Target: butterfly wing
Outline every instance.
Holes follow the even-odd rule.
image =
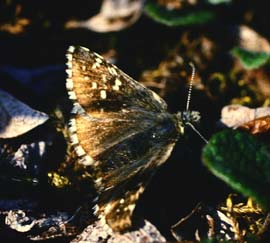
[[[167,105],[159,96],[136,81],[123,72],[114,65],[108,62],[102,57],[99,54],[92,52],[86,48],[80,46],[76,47],[71,46],[68,50],[67,55],[68,62],[67,63],[68,68],[66,71],[68,76],[66,85],[70,99],[80,104],[86,112],[92,113],[92,115],[96,115],[105,111],[113,112],[114,111],[118,112],[124,109],[141,109],[153,112],[160,112],[167,109]]]
[[[131,225],[130,218],[137,200],[155,169],[166,160],[177,138],[178,132],[174,116],[166,112],[166,103],[156,94],[131,78],[115,66],[107,62],[100,56],[83,47],[70,47],[67,53],[68,65],[67,72],[68,76],[66,85],[68,90],[69,97],[73,102],[73,109],[74,117],[70,121],[70,138],[80,163],[91,168],[92,175],[100,198],[97,203],[96,214],[104,217],[113,229],[121,230]]]
[[[121,231],[132,225],[131,217],[137,201],[140,195],[144,190],[147,184],[160,165],[168,158],[175,143],[177,133],[173,124],[168,121],[164,122],[165,123],[156,124],[156,126],[135,135],[114,146],[104,153],[100,155],[99,160],[105,162],[108,166],[112,161],[122,163],[122,167],[112,170],[111,170],[106,166],[101,166],[103,169],[102,177],[97,179],[97,183],[102,191],[99,197],[98,207],[96,213],[98,215],[105,216],[107,222],[114,230]]]
[[[73,144],[78,144],[78,139],[83,147],[83,151],[80,146],[75,146],[77,153],[82,159],[82,164],[90,164],[94,162],[94,158],[106,148],[119,142],[119,139],[123,139],[130,135],[130,131],[137,132],[136,130],[143,130],[148,127],[153,125],[145,122],[142,127],[138,128],[138,119],[143,119],[149,116],[149,113],[160,113],[165,111],[167,107],[165,102],[156,94],[131,78],[116,67],[106,61],[99,55],[83,47],[75,47],[71,46],[68,50],[67,55],[67,72],[68,76],[66,85],[69,97],[74,103],[73,113],[80,115],[80,118],[70,121],[70,125],[78,134],[71,137]],[[77,126],[84,129],[77,130]],[[84,149],[86,154],[91,156],[84,156]]]

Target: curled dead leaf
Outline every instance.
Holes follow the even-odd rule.
[[[225,125],[232,128],[236,128],[244,124],[259,118],[266,116],[270,116],[270,107],[261,107],[254,109],[245,106],[237,105],[230,105],[223,107],[223,108],[221,112],[221,122]]]
[[[141,15],[144,2],[143,0],[104,0],[101,7],[100,11],[101,12],[87,20],[83,21],[70,20],[66,24],[66,28],[84,28],[89,29],[93,31],[100,32],[105,32],[118,31],[128,27],[137,21]]]
[[[261,117],[246,123],[242,124],[239,128],[242,128],[249,131],[249,132],[253,134],[264,133],[270,133],[270,115],[268,116]]]
[[[242,25],[238,27],[238,41],[239,47],[240,47],[246,50],[254,52],[270,52],[270,45],[268,41],[268,40],[252,29],[247,26]]]
[[[0,31],[9,32],[7,33],[14,34],[20,34],[24,32],[25,32],[26,27],[30,25],[31,21],[28,19],[24,18],[20,18],[16,20],[15,23],[7,23],[0,25]]]
[[[0,115],[1,113],[0,120],[0,138],[9,138],[16,137],[25,133],[42,124],[49,119],[48,115],[40,111],[34,110],[27,105],[18,100],[6,92],[0,89]]]
[[[99,219],[99,220],[85,228],[83,232],[70,242],[73,243],[94,242],[101,243],[105,242],[112,243],[119,243],[117,242],[126,243],[135,243],[133,242],[142,243],[152,243],[157,242],[161,243],[166,242],[165,238],[161,235],[159,231],[148,221],[144,220],[142,227],[122,234],[114,232],[112,230],[106,223],[104,219]]]

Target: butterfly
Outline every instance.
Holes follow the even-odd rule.
[[[107,224],[115,231],[122,232],[132,226],[132,216],[137,201],[159,166],[166,161],[179,137],[184,134],[184,129],[187,125],[194,126],[191,124],[200,120],[200,112],[187,110],[173,115],[167,111],[167,103],[155,93],[130,77],[114,65],[108,62],[100,55],[84,47],[78,46],[70,46],[67,51],[67,73],[66,86],[69,98],[73,102],[72,117],[69,122],[69,132],[70,140],[80,164],[86,168],[91,168],[91,176],[98,194],[98,198],[94,207],[95,215],[106,220]]]

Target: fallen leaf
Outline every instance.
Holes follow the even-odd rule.
[[[84,231],[73,240],[72,239],[71,243],[77,243],[92,242],[101,243],[105,242],[110,243],[119,243],[117,242],[126,243],[152,243],[157,242],[161,243],[166,242],[165,238],[161,235],[159,231],[148,221],[144,220],[142,227],[122,234],[114,232],[112,230],[106,223],[104,219],[100,219],[92,224],[85,228]]]
[[[21,180],[15,176],[19,175],[23,178],[25,177],[29,179],[32,178],[33,185],[38,182],[37,178],[42,172],[43,167],[42,162],[47,153],[47,147],[46,142],[42,141],[38,141],[28,144],[22,144],[17,148],[15,149],[7,145],[0,145],[0,154],[1,158],[0,165],[1,171],[0,175],[4,176],[5,174],[9,180],[11,179],[15,180],[15,177],[17,181]],[[10,172],[9,176],[6,175],[5,168]],[[11,171],[14,172],[12,175]]]
[[[182,218],[175,224],[171,228],[172,234],[177,241],[178,242],[194,241],[195,242],[203,242],[202,239],[216,239],[221,241],[228,240],[235,240],[236,236],[233,227],[234,225],[231,219],[218,209],[207,206],[202,204],[198,204],[187,216]]]
[[[10,228],[18,232],[27,233],[29,238],[32,240],[43,240],[57,237],[58,236],[73,236],[75,232],[72,227],[67,229],[63,225],[67,224],[70,217],[70,215],[65,212],[58,212],[55,214],[48,215],[44,213],[37,218],[33,216],[35,212],[20,210],[10,210],[7,214],[5,218],[5,224]]]
[[[178,242],[209,242],[207,241],[201,241],[201,239],[207,240],[215,239],[219,242],[226,242],[231,239],[234,242],[248,242],[246,241],[250,234],[254,235],[259,232],[260,229],[263,225],[263,220],[266,216],[266,213],[255,203],[249,198],[247,202],[243,202],[243,198],[239,195],[234,193],[235,194],[229,194],[225,202],[219,203],[216,207],[200,203],[186,216],[182,218],[175,224],[171,228],[172,234],[177,241]]]
[[[14,34],[20,34],[24,32],[25,32],[26,27],[30,25],[31,21],[29,19],[23,18],[19,18],[13,23],[7,23],[0,25],[0,31],[9,32],[7,33]]]
[[[44,123],[49,118],[47,114],[34,110],[27,105],[18,100],[6,92],[0,89],[0,115],[1,113],[0,122],[0,138],[11,138],[16,137],[23,134]]]
[[[128,27],[137,21],[141,15],[144,2],[143,0],[104,0],[101,7],[100,11],[101,12],[87,20],[83,21],[79,21],[71,20],[66,23],[66,28],[84,28],[89,29],[93,31],[100,32],[105,32],[118,31]]]
[[[258,118],[249,122],[243,124],[238,127],[241,128],[242,128],[249,131],[249,132],[253,134],[264,133],[270,133],[270,115],[268,116],[266,116]]]
[[[244,48],[242,49],[248,50],[254,52],[264,52],[269,53],[270,51],[270,45],[267,39],[262,36],[254,30],[247,26],[243,25],[242,25],[238,27],[238,39],[239,37],[238,43],[239,47]]]
[[[242,65],[247,69],[252,69],[257,68],[261,66],[267,62],[270,58],[270,44],[268,40],[252,29],[247,26],[243,25],[236,27],[235,34],[232,36],[234,36],[236,40],[237,46],[232,49],[232,54],[239,59]]]
[[[232,128],[236,128],[246,123],[265,116],[270,116],[270,107],[260,107],[255,109],[244,106],[238,105],[228,105],[224,107],[223,108],[221,112],[221,122],[228,127]]]

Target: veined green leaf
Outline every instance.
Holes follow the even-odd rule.
[[[149,2],[145,5],[144,9],[147,15],[156,21],[165,25],[170,26],[181,26],[198,25],[202,24],[207,23],[215,18],[215,15],[213,11],[207,10],[195,10],[189,11],[173,10],[169,10],[154,3]]]
[[[268,61],[270,57],[270,53],[262,52],[254,52],[243,49],[239,47],[235,47],[234,49],[233,47],[232,53],[235,57],[239,58],[241,62],[246,69],[251,69],[260,67]]]
[[[206,0],[207,3],[215,5],[222,4],[228,4],[232,2],[232,0]]]
[[[204,163],[212,173],[227,183],[234,189],[246,196],[248,196],[254,199],[265,209],[269,209],[270,203],[270,147],[260,142],[253,136],[247,133],[231,130],[225,130],[214,135],[206,146],[203,151],[202,158]]]

